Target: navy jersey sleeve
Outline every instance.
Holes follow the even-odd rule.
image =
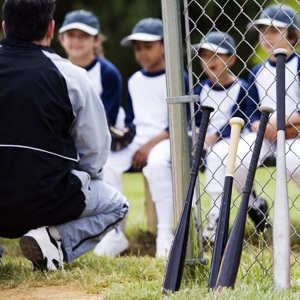
[[[127,84],[126,98],[125,111],[125,127],[129,128],[130,124],[133,122],[135,115],[134,117],[134,112],[132,102],[131,96],[128,90],[128,82]]]
[[[108,117],[111,124],[115,125],[119,109],[121,105],[122,99],[122,77],[119,71],[112,63],[107,60],[103,58],[99,58],[101,65],[101,77],[102,81],[103,91],[101,95],[101,99],[103,103]]]
[[[252,123],[255,121],[260,120],[261,113],[259,109],[260,101],[255,81],[255,76],[260,68],[262,64],[255,66],[251,71],[248,78],[248,83],[249,87],[248,94],[247,108],[246,109],[248,117],[250,118],[250,122]]]

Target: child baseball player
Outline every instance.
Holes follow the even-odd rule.
[[[172,222],[173,213],[170,144],[168,126],[168,110],[166,102],[167,97],[163,37],[163,29],[162,20],[155,18],[145,18],[138,22],[132,30],[132,34],[122,39],[121,46],[133,46],[135,58],[141,69],[132,75],[128,82],[128,96],[126,106],[125,126],[129,127],[132,122],[136,125],[136,136],[130,145],[119,151],[111,152],[105,168],[105,181],[121,191],[121,175],[131,167],[135,169],[141,169],[148,182],[151,195],[155,205],[158,222],[157,226],[156,257],[165,257],[169,250],[173,239]],[[99,255],[116,255],[128,248],[128,242],[121,228],[119,226],[115,231],[109,232],[93,251]]]
[[[124,112],[121,106],[122,96],[122,78],[120,73],[114,64],[99,55],[102,51],[102,39],[99,21],[95,14],[89,11],[81,10],[76,10],[66,14],[62,26],[59,30],[59,38],[62,46],[67,54],[69,60],[74,64],[84,68],[87,70],[89,76],[94,84],[99,95],[104,105],[109,123],[111,125],[118,128],[124,128]]]
[[[205,146],[206,154],[205,159],[206,163],[205,190],[209,194],[211,201],[211,208],[208,217],[208,224],[203,230],[203,236],[210,242],[214,242],[223,191],[223,185],[226,172],[226,159],[229,149],[230,128],[229,119],[233,117],[238,117],[243,118],[246,124],[248,124],[247,111],[247,92],[248,84],[242,79],[238,78],[232,73],[230,69],[234,64],[236,60],[235,52],[236,44],[233,38],[227,33],[219,31],[212,31],[203,37],[199,44],[195,46],[198,50],[201,66],[208,78],[200,83],[195,89],[195,94],[199,95],[200,104],[211,106],[215,109],[211,116],[211,120],[207,130]],[[241,134],[245,135],[249,130],[246,125]]]
[[[240,192],[246,181],[247,171],[249,167],[251,158],[253,149],[261,113],[257,108],[261,105],[269,106],[276,109],[276,59],[274,56],[274,50],[278,48],[283,48],[287,50],[286,71],[286,124],[295,124],[300,122],[300,112],[299,108],[300,90],[299,82],[300,60],[299,54],[295,52],[294,47],[298,41],[298,25],[297,14],[291,7],[284,5],[271,5],[264,9],[257,20],[251,24],[259,33],[260,44],[263,50],[269,55],[267,60],[257,65],[251,70],[249,78],[249,105],[249,113],[251,125],[251,133],[247,134],[239,143],[235,186]],[[300,139],[287,136],[286,143],[286,165],[288,173],[296,184],[300,185],[299,151],[300,147]],[[265,138],[261,149],[259,165],[263,164],[263,159],[276,153],[276,137],[277,133],[276,122],[276,111],[270,117],[269,123],[266,128]],[[266,217],[261,220],[258,228],[263,230],[267,223],[267,208],[266,203],[254,199],[255,191],[250,198],[250,203],[260,211],[260,215]]]

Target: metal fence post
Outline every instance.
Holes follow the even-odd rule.
[[[176,101],[168,101],[171,150],[172,176],[173,188],[174,214],[174,221],[177,225],[181,213],[187,189],[189,174],[189,157],[187,129],[186,104]],[[184,76],[182,42],[181,28],[180,7],[179,0],[162,0],[162,15],[164,30],[165,59],[166,63],[167,91],[168,98],[176,98],[185,94],[184,81]]]

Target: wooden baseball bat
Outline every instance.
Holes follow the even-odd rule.
[[[290,284],[290,231],[289,208],[288,201],[287,180],[285,142],[285,61],[287,54],[287,49],[275,49],[276,65],[276,87],[277,109],[277,145],[276,168],[276,180],[274,205],[273,228],[273,269],[274,289],[276,290],[289,288]]]
[[[231,130],[229,147],[228,158],[226,168],[226,175],[224,181],[224,190],[221,203],[219,218],[217,226],[216,234],[212,257],[212,261],[210,269],[210,273],[208,285],[209,289],[213,289],[215,286],[222,258],[227,241],[228,236],[230,209],[232,190],[233,180],[233,176],[235,168],[237,151],[240,134],[241,130],[244,125],[244,120],[240,118],[235,117],[230,119],[229,123],[231,126]]]
[[[190,217],[193,198],[193,195],[195,184],[198,174],[205,138],[209,121],[210,114],[214,109],[208,106],[201,106],[202,113],[201,122],[199,130],[199,133],[195,148],[190,174],[190,179],[187,194],[183,208],[175,233],[168,259],[162,288],[162,292],[164,295],[168,291],[174,292],[179,290],[181,283],[185,261],[189,231]]]
[[[241,203],[232,228],[225,250],[223,256],[215,288],[216,289],[223,287],[233,287],[235,282],[240,262],[243,245],[245,225],[248,207],[249,198],[251,194],[256,171],[265,131],[269,116],[273,109],[269,107],[262,107],[260,109],[262,113],[252,155],[250,164],[244,189],[243,190]]]

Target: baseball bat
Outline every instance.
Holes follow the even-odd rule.
[[[222,258],[227,241],[228,236],[230,209],[232,190],[233,180],[233,176],[235,168],[236,158],[238,145],[241,129],[244,125],[244,120],[240,118],[235,117],[230,119],[229,123],[231,126],[231,130],[229,146],[228,158],[226,168],[226,173],[224,181],[224,190],[221,203],[220,210],[219,218],[217,226],[215,241],[212,256],[212,260],[210,269],[210,273],[208,285],[209,289],[213,289],[215,286]]]
[[[207,129],[209,121],[210,114],[214,109],[208,106],[201,106],[202,114],[200,126],[191,167],[189,184],[184,205],[175,233],[171,248],[170,250],[163,283],[162,292],[164,295],[168,291],[174,292],[179,290],[183,273],[189,232],[190,217],[193,198],[193,194],[196,180],[200,164]]]
[[[222,287],[233,287],[235,282],[240,262],[243,245],[245,225],[248,207],[249,198],[251,194],[260,153],[269,116],[273,109],[269,107],[262,106],[260,109],[262,112],[252,155],[245,185],[242,195],[242,199],[225,249],[215,287],[216,290]]]
[[[274,289],[276,290],[289,288],[290,284],[290,232],[289,207],[288,202],[287,179],[285,148],[285,59],[287,55],[287,50],[283,49],[275,49],[276,65],[276,90],[277,112],[277,146],[276,169],[275,197],[274,202],[273,229],[273,269]]]

